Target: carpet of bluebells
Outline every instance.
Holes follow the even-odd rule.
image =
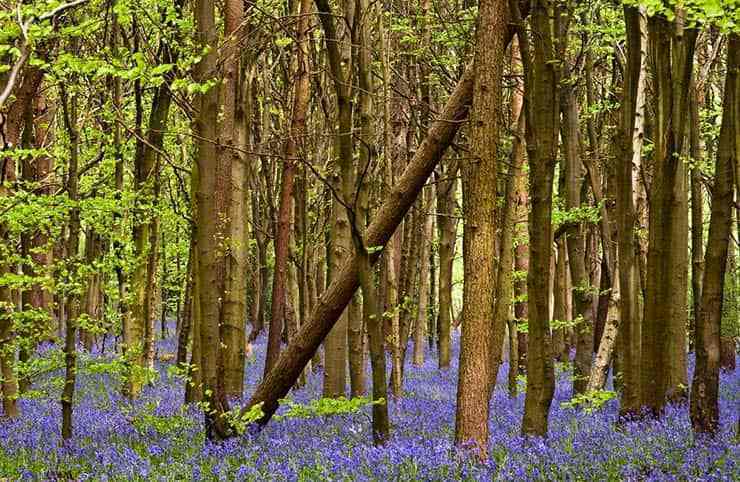
[[[108,355],[85,357],[78,381],[73,444],[63,445],[60,440],[59,371],[39,376],[27,398],[19,401],[23,416],[14,421],[0,420],[0,477],[16,480],[382,480],[740,480],[740,444],[734,433],[740,410],[740,370],[721,374],[721,433],[713,440],[698,440],[692,435],[686,406],[669,407],[663,419],[617,424],[618,401],[610,400],[600,409],[591,412],[560,406],[570,398],[569,372],[559,370],[557,387],[550,418],[550,431],[548,439],[526,439],[519,436],[524,395],[511,399],[505,391],[507,366],[503,365],[491,408],[489,463],[481,464],[473,457],[453,447],[457,362],[446,371],[438,371],[436,356],[428,352],[424,367],[408,367],[404,398],[390,401],[393,437],[383,449],[370,444],[370,407],[349,415],[274,420],[259,434],[248,434],[217,445],[205,442],[198,408],[183,406],[183,381],[167,369],[171,364],[158,362],[159,379],[145,390],[141,399],[131,403],[120,396],[116,376],[105,367]],[[262,375],[265,339],[258,339],[246,371],[247,396]],[[290,394],[294,401],[304,403],[321,395],[321,372],[311,375],[306,385]],[[175,340],[171,337],[159,343],[158,353],[174,353]],[[41,356],[54,357],[54,347],[43,347]],[[457,337],[453,359],[457,359]]]

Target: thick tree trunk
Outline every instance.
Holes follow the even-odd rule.
[[[464,271],[462,329],[457,400],[455,441],[458,445],[473,442],[483,460],[487,459],[489,406],[495,374],[492,360],[500,360],[505,326],[504,320],[495,318],[494,296],[496,276],[494,259],[496,231],[497,150],[499,131],[498,109],[502,101],[502,80],[508,20],[508,0],[484,0],[480,3],[474,60],[475,75],[471,116],[471,141],[472,159],[463,166],[463,208],[465,215],[463,246]]]
[[[217,138],[219,103],[219,87],[215,86],[197,96],[197,113],[194,124],[194,130],[197,136],[196,153],[197,184],[195,191],[196,202],[197,286],[199,297],[200,313],[196,322],[200,332],[200,363],[198,367],[202,380],[205,432],[208,440],[223,438],[233,433],[222,415],[228,409],[223,380],[223,352],[220,348],[221,340],[219,327],[223,269],[223,251],[218,244],[224,232],[216,193],[223,192],[222,180],[217,178],[217,146],[211,141]],[[217,33],[213,0],[196,0],[195,13],[197,39],[200,45],[214,47],[217,43]],[[200,82],[209,81],[217,75],[217,51],[211,48],[195,67],[194,78]]]
[[[242,58],[241,53],[243,47],[241,34],[244,18],[244,2],[240,0],[230,0],[223,3],[224,41],[219,53],[223,60],[219,63],[220,73],[223,83],[219,89],[220,114],[218,118],[218,144],[216,205],[219,218],[219,233],[226,244],[220,257],[221,271],[220,287],[222,291],[219,324],[220,347],[223,366],[224,390],[226,396],[241,396],[243,391],[246,341],[245,333],[246,299],[246,274],[247,227],[244,221],[246,210],[246,162],[244,151],[246,141]]]
[[[642,402],[652,413],[658,414],[668,400],[682,398],[686,383],[686,359],[685,350],[687,233],[686,168],[681,158],[688,119],[688,102],[691,82],[693,53],[697,32],[693,29],[682,30],[680,26],[658,15],[648,19],[655,84],[656,123],[653,175],[650,192],[649,234],[644,319],[642,334],[641,392]]]
[[[736,169],[740,160],[740,72],[740,36],[731,33],[728,46],[727,71],[724,95],[722,121],[715,167],[715,177],[712,199],[709,233],[705,258],[706,269],[703,280],[701,305],[696,324],[696,364],[691,391],[690,415],[694,432],[713,433],[717,431],[719,419],[719,380],[721,343],[720,334],[725,279],[728,255],[728,246],[731,241],[733,203]]]

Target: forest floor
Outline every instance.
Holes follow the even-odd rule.
[[[693,437],[686,406],[670,407],[662,419],[616,425],[618,402],[612,399],[593,411],[560,406],[570,398],[569,372],[559,369],[557,386],[550,417],[550,433],[548,439],[525,439],[519,436],[524,394],[511,399],[506,392],[506,365],[502,366],[491,409],[490,461],[486,465],[453,448],[457,368],[457,338],[451,368],[439,372],[435,355],[429,352],[423,367],[407,367],[403,398],[389,402],[393,437],[384,448],[375,448],[370,441],[370,407],[348,415],[273,420],[260,434],[241,436],[220,444],[205,443],[198,407],[183,407],[183,382],[170,370],[171,363],[156,362],[160,378],[133,404],[120,397],[116,373],[122,366],[113,358],[83,355],[74,414],[76,431],[73,444],[61,445],[59,393],[62,383],[60,370],[40,375],[32,390],[19,403],[23,414],[15,421],[0,420],[0,477],[16,480],[384,480],[740,480],[740,444],[734,433],[740,412],[740,370],[723,373],[721,381],[721,432],[714,440],[698,440]],[[261,378],[265,339],[259,338],[246,370],[247,395]],[[305,386],[291,393],[292,400],[302,403],[320,397],[322,374],[316,371]],[[38,370],[53,369],[61,356],[55,347],[45,347]],[[158,353],[174,353],[175,340],[171,337],[159,343]]]

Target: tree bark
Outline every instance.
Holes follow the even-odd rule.
[[[64,122],[69,138],[70,146],[67,185],[67,192],[72,205],[70,210],[69,231],[69,236],[67,240],[67,255],[71,265],[70,272],[76,273],[78,269],[78,260],[80,224],[79,198],[78,187],[79,131],[77,125],[78,116],[77,111],[77,96],[73,95],[69,98],[66,91],[62,89],[62,102],[64,114]],[[77,369],[76,338],[78,317],[80,312],[80,304],[79,295],[73,292],[69,292],[66,299],[66,326],[64,342],[65,375],[61,399],[62,416],[61,433],[63,440],[69,440],[73,434],[73,408]]]
[[[635,238],[636,215],[633,197],[633,186],[637,180],[633,178],[633,158],[640,155],[639,148],[635,149],[634,136],[638,112],[642,112],[639,104],[640,98],[640,86],[644,84],[644,67],[643,26],[643,19],[637,7],[624,6],[627,39],[626,50],[627,57],[623,93],[622,117],[620,129],[622,151],[619,156],[616,175],[617,189],[616,199],[618,246],[618,262],[620,297],[619,303],[620,329],[618,338],[623,387],[620,408],[620,414],[637,414],[641,405],[640,387],[641,351],[641,326],[638,299],[640,295],[640,281],[636,255],[638,247]]]
[[[222,414],[228,410],[223,377],[223,352],[220,348],[221,340],[219,329],[223,269],[222,250],[218,244],[224,233],[216,193],[223,188],[217,176],[218,155],[216,146],[219,105],[219,93],[216,85],[196,97],[197,114],[194,123],[194,130],[197,136],[196,145],[196,167],[197,171],[196,200],[197,281],[199,295],[200,315],[197,322],[200,331],[201,353],[199,368],[202,381],[205,433],[208,440],[217,440],[233,434]],[[195,12],[196,39],[199,45],[210,47],[195,67],[194,77],[199,82],[206,82],[215,78],[218,72],[217,61],[217,33],[213,0],[197,0],[194,6]]]
[[[688,119],[688,103],[691,81],[694,45],[697,33],[695,29],[685,29],[677,22],[670,22],[659,14],[648,19],[655,85],[656,123],[653,175],[650,192],[649,234],[645,302],[642,332],[641,392],[643,405],[656,415],[660,413],[668,400],[682,398],[686,383],[686,362],[685,347],[687,238],[686,169],[681,158]]]
[[[706,269],[703,280],[701,305],[696,325],[696,364],[691,391],[690,416],[694,431],[698,433],[714,433],[718,430],[719,412],[720,330],[722,315],[724,285],[731,234],[736,170],[740,161],[740,72],[740,36],[731,33],[727,50],[727,72],[725,86],[721,129],[715,167],[715,179],[713,188],[709,232],[705,260]]]
[[[437,322],[439,334],[438,347],[439,369],[448,368],[450,364],[451,353],[452,297],[452,280],[457,227],[457,220],[455,211],[457,183],[456,177],[458,168],[457,163],[447,161],[445,170],[441,170],[437,185],[438,189],[437,198],[439,249],[439,306]]]
[[[334,142],[334,154],[337,164],[337,168],[331,177],[332,188],[335,195],[332,200],[333,225],[331,231],[331,249],[329,255],[330,272],[332,281],[348,258],[352,247],[350,227],[346,212],[346,206],[354,196],[352,121],[353,103],[348,72],[354,67],[351,52],[347,47],[348,37],[339,34],[328,0],[315,0],[324,32],[329,67],[333,81],[337,115]],[[332,330],[325,343],[325,362],[323,396],[328,397],[339,397],[345,394],[346,386],[348,355],[348,329],[351,324],[349,318],[353,311],[347,309],[340,320]],[[344,13],[348,25],[353,25],[351,19],[355,9],[347,7]]]
[[[306,44],[309,22],[310,1],[301,0],[300,5],[299,20],[296,27],[296,40],[294,74],[294,89],[291,124],[285,149],[286,157],[283,168],[275,245],[275,263],[272,290],[272,304],[269,334],[265,368],[265,375],[274,366],[280,351],[280,334],[285,320],[288,253],[291,233],[291,213],[293,209],[293,195],[295,176],[298,166],[297,162],[303,154],[302,149],[310,91],[309,90],[309,69]]]
[[[529,315],[528,332],[527,385],[522,430],[523,434],[543,436],[547,433],[547,424],[550,406],[554,392],[554,367],[551,350],[549,297],[552,232],[551,226],[553,181],[558,146],[559,117],[557,64],[553,58],[553,36],[549,12],[550,2],[546,0],[537,0],[532,3],[531,22],[533,33],[533,59],[529,58],[529,43],[523,28],[518,31],[524,66],[526,91],[527,147],[530,166],[529,176],[530,180],[531,208],[529,215],[529,237],[530,267],[527,277]]]
[[[584,232],[585,227],[580,223],[572,223],[567,230],[567,238],[568,258],[573,288],[574,311],[573,315],[578,322],[574,327],[576,334],[576,350],[573,379],[573,395],[582,394],[586,389],[594,348],[594,334],[593,291],[586,268],[586,248]],[[562,87],[561,100],[562,121],[561,132],[563,143],[563,154],[565,165],[565,205],[568,210],[578,210],[581,206],[581,189],[583,181],[583,166],[580,153],[579,113],[573,87]]]

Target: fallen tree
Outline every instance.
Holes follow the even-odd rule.
[[[473,69],[468,67],[446,104],[440,116],[433,124],[426,137],[366,231],[367,235],[365,242],[371,252],[370,259],[373,265],[380,256],[383,248],[389,240],[422,189],[426,181],[452,141],[460,126],[466,119],[472,98],[473,86]],[[289,345],[280,355],[274,367],[257,388],[246,408],[262,403],[263,418],[257,423],[265,425],[278,408],[279,400],[285,397],[296,381],[300,374],[342,313],[359,286],[360,257],[355,251],[318,301],[309,319],[301,328]]]
[[[438,118],[434,122],[415,154],[366,231],[365,245],[370,253],[370,262],[374,265],[389,240],[418,196],[427,180],[453,140],[459,128],[467,118],[473,95],[473,68],[468,66]],[[276,364],[260,384],[244,409],[244,414],[256,405],[262,404],[263,417],[256,422],[261,426],[267,424],[279,406],[279,401],[286,396],[311,358],[343,312],[360,285],[360,273],[361,255],[355,251],[317,302],[309,319],[301,328],[285,350],[281,352]],[[511,26],[504,44],[508,46],[516,30]],[[522,14],[527,15],[526,2]]]

